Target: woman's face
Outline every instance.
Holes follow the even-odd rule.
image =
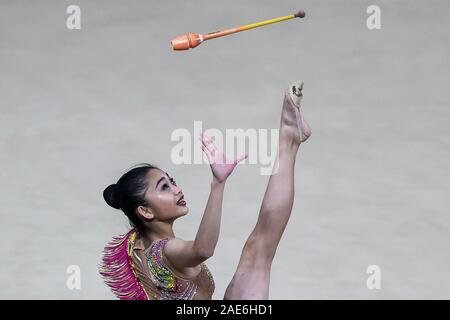
[[[181,189],[176,184],[175,180],[162,170],[154,169],[148,172],[147,177],[149,180],[149,185],[145,196],[149,203],[149,207],[157,220],[162,221],[170,221],[187,214],[189,210],[188,208]]]

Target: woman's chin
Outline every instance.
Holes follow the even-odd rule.
[[[189,210],[190,209],[186,206],[182,206],[181,209],[182,214],[183,216],[187,214],[188,214]]]

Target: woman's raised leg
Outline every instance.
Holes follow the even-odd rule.
[[[278,154],[272,175],[270,177],[261,206],[257,223],[244,246],[237,269],[225,293],[224,299],[268,299],[271,265],[279,242],[289,219],[293,205],[294,195],[294,170],[296,158],[300,145],[312,134],[308,124],[302,118],[299,107],[302,96],[303,82],[296,82],[286,91],[282,109],[279,134]]]

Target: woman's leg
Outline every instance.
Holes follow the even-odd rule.
[[[274,167],[274,171],[269,180],[261,206],[257,223],[254,229],[245,243],[236,272],[225,293],[224,299],[268,299],[271,266],[277,247],[290,216],[293,205],[294,193],[294,169],[297,153],[301,143],[305,141],[311,134],[309,126],[302,118],[299,109],[303,86],[302,81],[293,84],[285,94],[282,110],[279,134],[278,157]]]

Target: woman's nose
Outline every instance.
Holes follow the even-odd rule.
[[[177,194],[182,192],[182,189],[180,187],[176,186],[174,186],[174,192]]]

